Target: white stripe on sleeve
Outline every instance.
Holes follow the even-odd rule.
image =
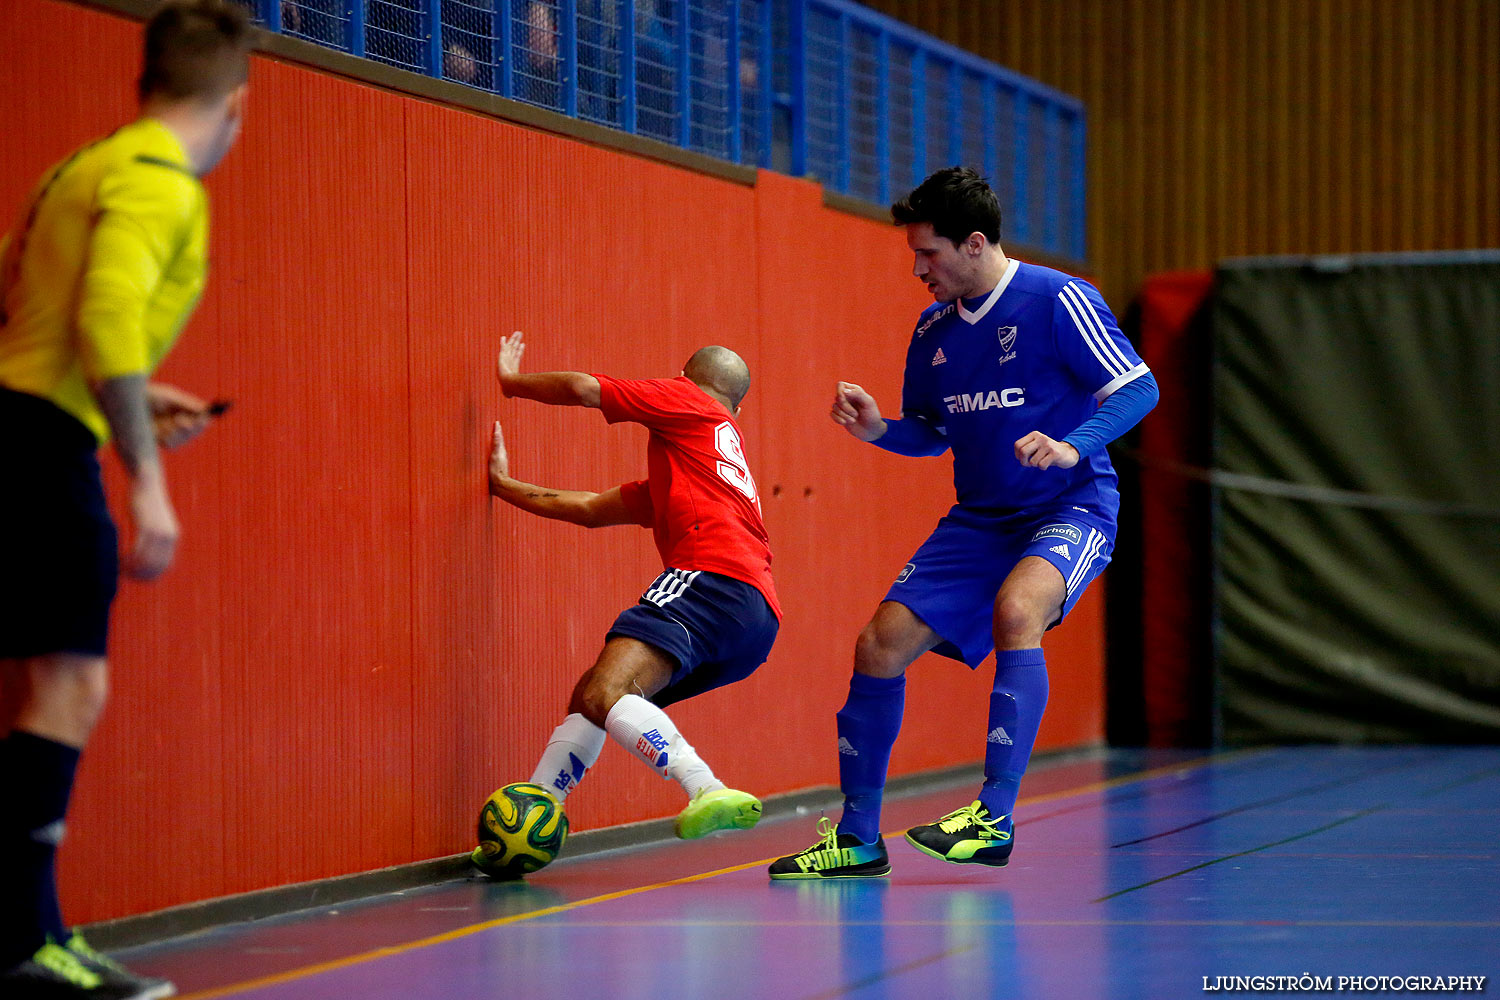
[[[1121,375],[1115,378],[1094,393],[1096,400],[1102,402],[1122,386],[1148,373],[1151,369],[1143,362]]]
[[[1059,294],[1059,298],[1069,313],[1089,349],[1104,369],[1112,375],[1117,377],[1125,373],[1129,366],[1102,328],[1093,326],[1096,317],[1087,301],[1073,285],[1069,283]]]

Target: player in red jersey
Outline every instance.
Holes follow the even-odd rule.
[[[621,613],[608,632],[603,651],[574,687],[567,717],[554,731],[531,779],[562,802],[600,755],[607,734],[662,775],[678,780],[691,800],[675,820],[676,835],[689,840],[722,829],[749,829],[760,819],[761,803],[748,793],[724,787],[663,711],[665,706],[747,677],[767,659],[779,627],[780,614],[770,570],[771,557],[755,481],[747,465],[736,416],[751,379],[746,364],[734,351],[712,345],[696,351],[675,379],[625,380],[576,372],[520,373],[523,338],[518,332],[503,341],[496,368],[504,394],[550,404],[598,407],[608,422],[633,421],[649,427],[648,478],[598,493],[546,489],[512,479],[500,423],[495,424],[488,473],[490,493],[523,510],[591,528],[630,523],[652,528],[665,570],[634,606]]]

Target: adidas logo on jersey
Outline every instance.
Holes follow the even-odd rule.
[[[935,366],[945,364],[947,360],[941,348],[939,348],[933,357],[931,362],[931,366]]]
[[[1071,559],[1071,553],[1069,548],[1065,543],[1050,547],[1050,551],[1051,551],[1060,555],[1066,559]]]
[[[1013,741],[1002,727],[997,726],[989,734],[986,742],[1008,745],[1013,745]]]
[[[858,756],[858,751],[852,745],[846,737],[840,737],[838,744],[838,750],[841,755]]]

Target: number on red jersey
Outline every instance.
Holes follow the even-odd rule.
[[[744,455],[742,443],[735,425],[730,421],[722,421],[715,429],[715,442],[716,450],[723,460],[716,464],[719,476],[743,493],[752,502],[757,501],[758,491]]]

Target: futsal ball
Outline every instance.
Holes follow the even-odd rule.
[[[481,872],[496,880],[513,880],[550,864],[561,850],[568,832],[568,821],[560,802],[544,788],[532,783],[513,783],[500,788],[492,794],[481,809],[478,822],[478,845],[470,859]]]

